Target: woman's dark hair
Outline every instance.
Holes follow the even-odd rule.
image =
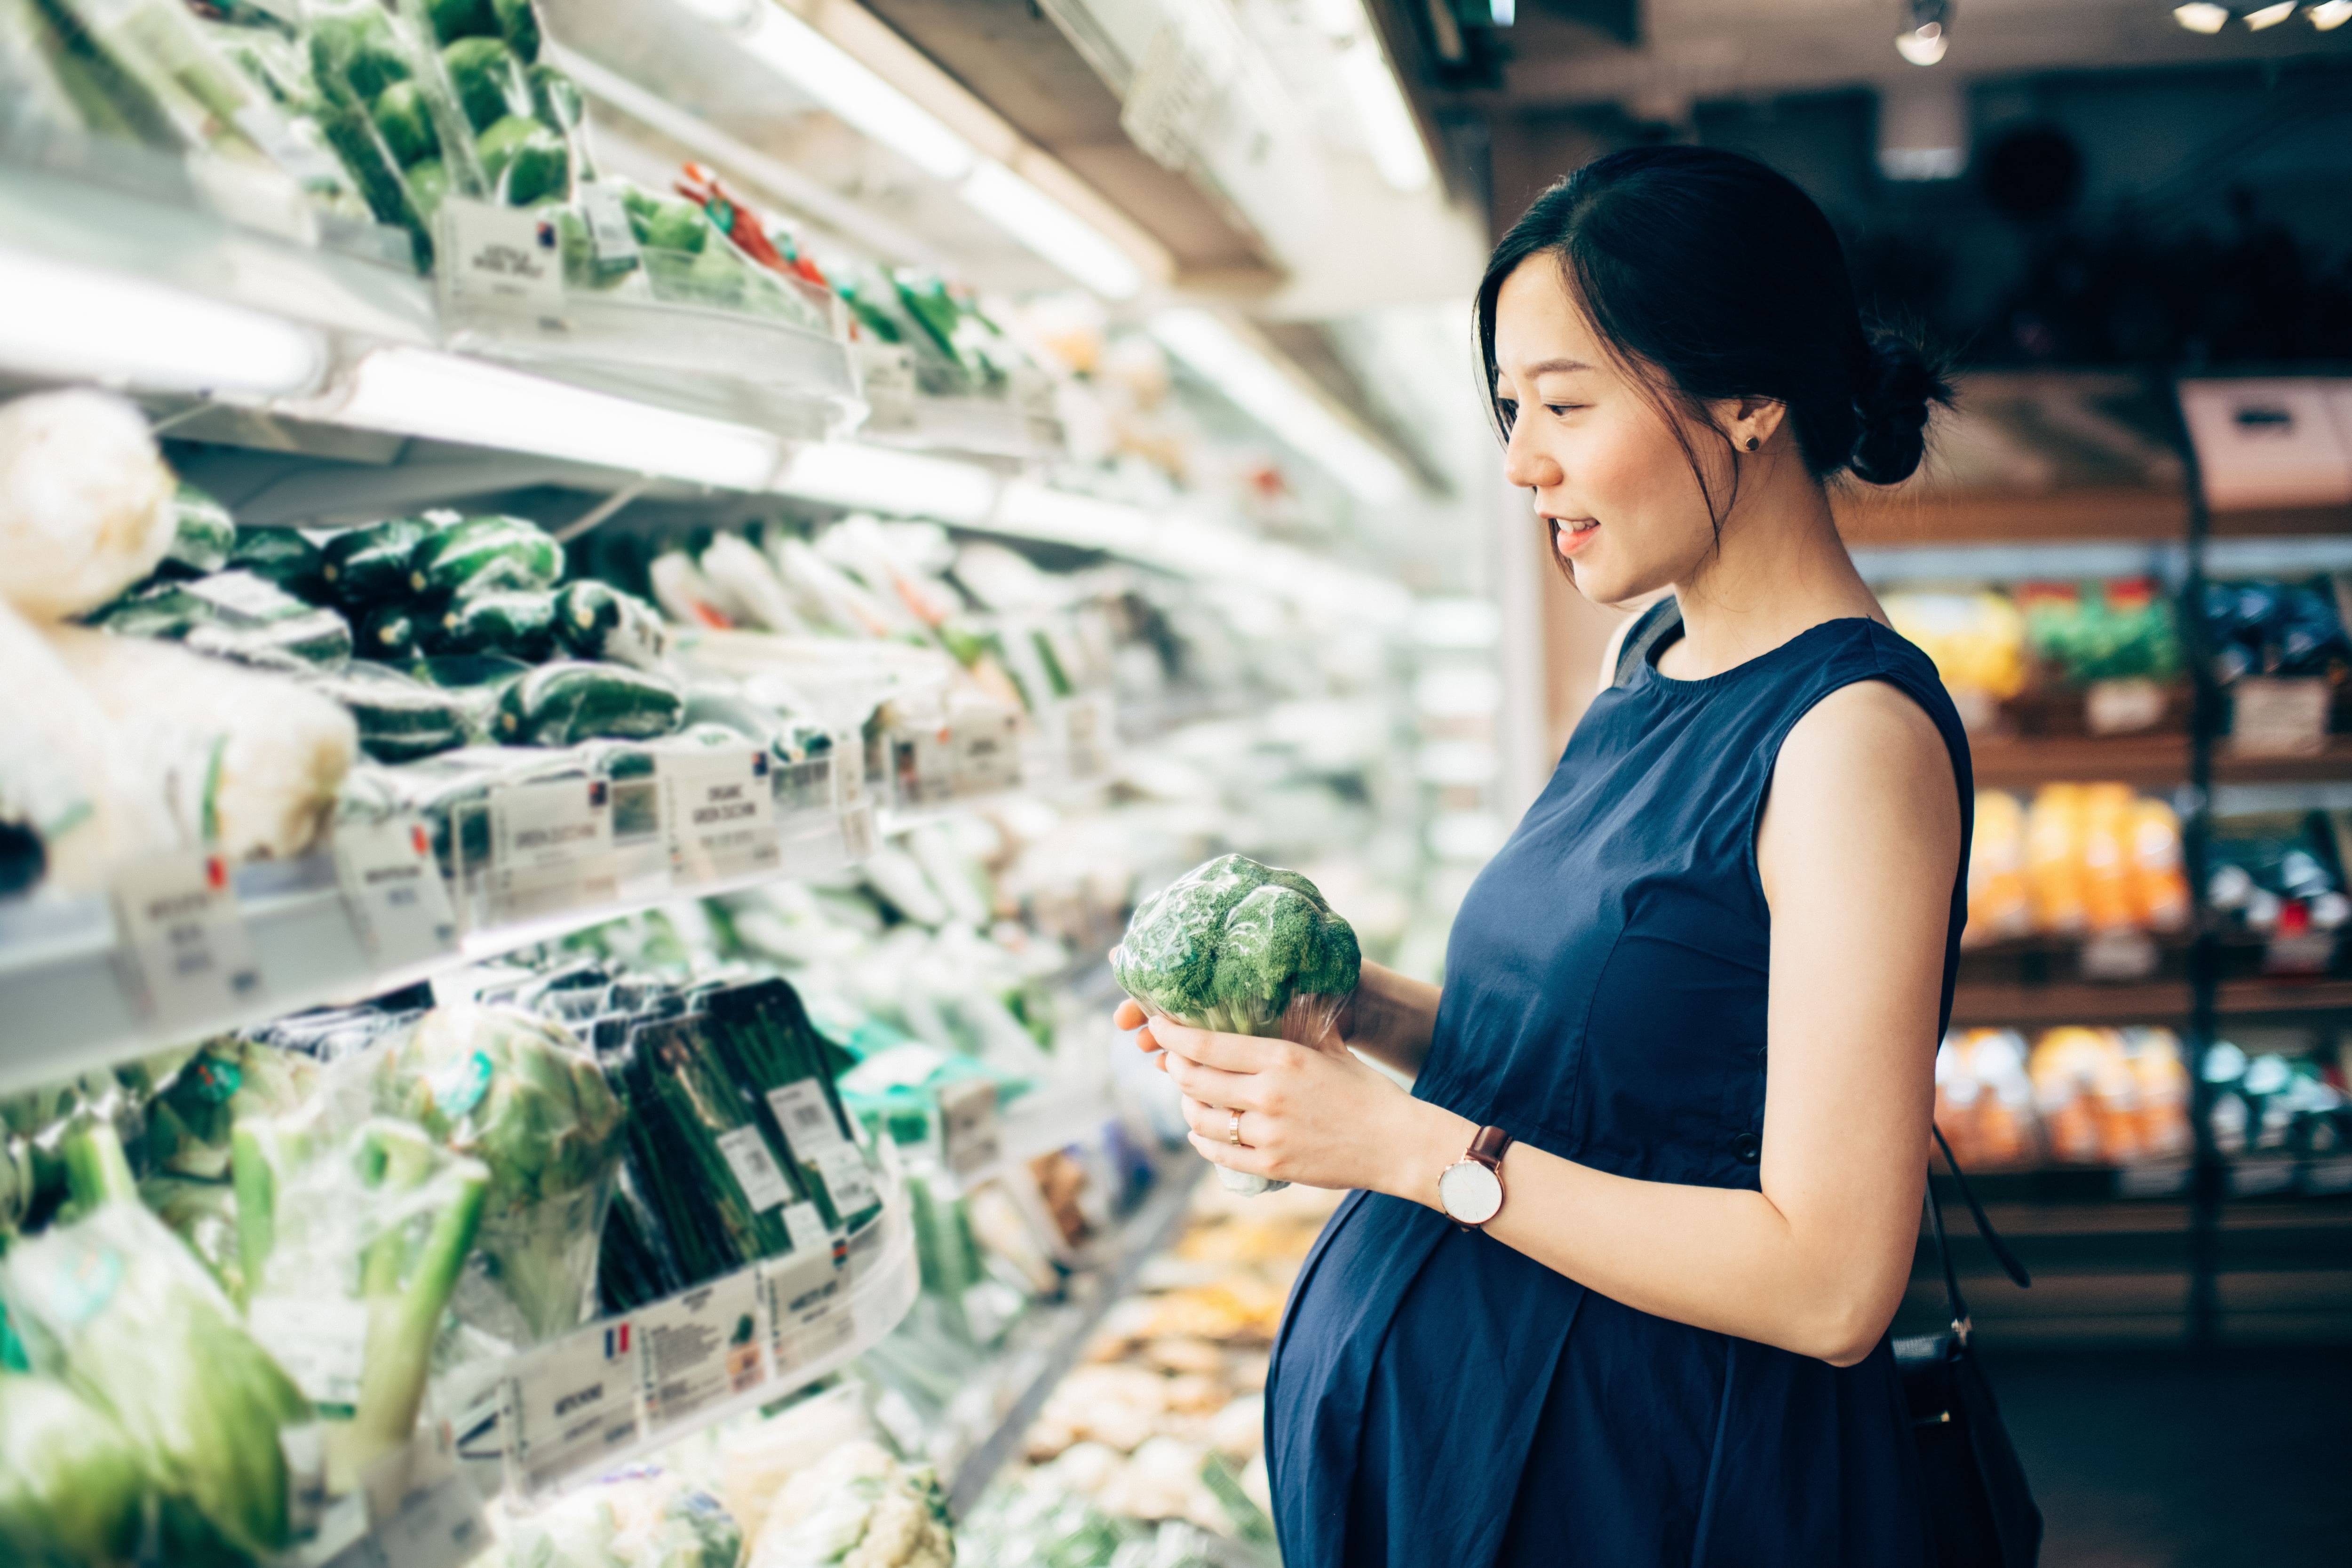
[[[1668,144],[1618,152],[1587,164],[1544,192],[1495,248],[1477,295],[1476,318],[1486,384],[1498,425],[1507,437],[1510,423],[1496,395],[1496,304],[1504,281],[1531,256],[1556,256],[1567,286],[1607,345],[1664,405],[1678,405],[1687,420],[1672,421],[1720,527],[1686,425],[1709,426],[1704,404],[1749,395],[1781,402],[1810,473],[1822,479],[1846,470],[1873,484],[1890,485],[1910,477],[1922,460],[1930,403],[1950,403],[1952,390],[1916,344],[1898,333],[1865,329],[1838,239],[1822,212],[1793,182],[1758,161],[1722,150]]]

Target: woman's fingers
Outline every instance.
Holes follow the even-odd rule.
[[[1234,1108],[1208,1103],[1188,1095],[1181,1100],[1181,1111],[1191,1131],[1232,1146]],[[1243,1142],[1248,1143],[1247,1129],[1244,1129]]]
[[[1222,1137],[1213,1139],[1194,1131],[1188,1135],[1196,1151],[1211,1163],[1247,1173],[1271,1177],[1271,1158],[1262,1151],[1252,1147],[1232,1145]]]
[[[1258,1080],[1262,1075],[1240,1074],[1205,1066],[1171,1049],[1162,1058],[1163,1068],[1187,1096],[1204,1103],[1245,1109],[1270,1110],[1265,1100],[1266,1086]]]
[[[1181,1025],[1164,1017],[1151,1019],[1150,1031],[1163,1048],[1203,1065],[1238,1073],[1260,1073],[1297,1047],[1282,1039],[1216,1033]]]
[[[1146,1015],[1142,1007],[1131,998],[1123,998],[1114,1012],[1114,1026],[1122,1031],[1132,1031],[1137,1029],[1145,1022]]]

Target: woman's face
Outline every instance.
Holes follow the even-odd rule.
[[[1578,589],[1592,601],[1615,605],[1687,578],[1717,542],[1706,500],[1691,469],[1692,452],[1704,467],[1721,461],[1722,477],[1709,473],[1708,486],[1720,497],[1731,471],[1717,435],[1693,429],[1688,454],[1651,392],[1622,372],[1572,299],[1558,258],[1539,254],[1518,265],[1499,290],[1495,315],[1496,395],[1511,418],[1505,474],[1511,486],[1533,491],[1533,507]]]

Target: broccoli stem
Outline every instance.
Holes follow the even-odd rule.
[[[78,1207],[87,1212],[114,1201],[137,1201],[137,1184],[113,1122],[100,1115],[83,1113],[63,1142],[62,1151],[69,1194]]]

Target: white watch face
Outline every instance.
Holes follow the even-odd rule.
[[[1463,1160],[1443,1171],[1439,1182],[1441,1202],[1448,1215],[1462,1225],[1481,1226],[1493,1218],[1502,1205],[1504,1195],[1501,1183],[1495,1172],[1477,1161]]]

